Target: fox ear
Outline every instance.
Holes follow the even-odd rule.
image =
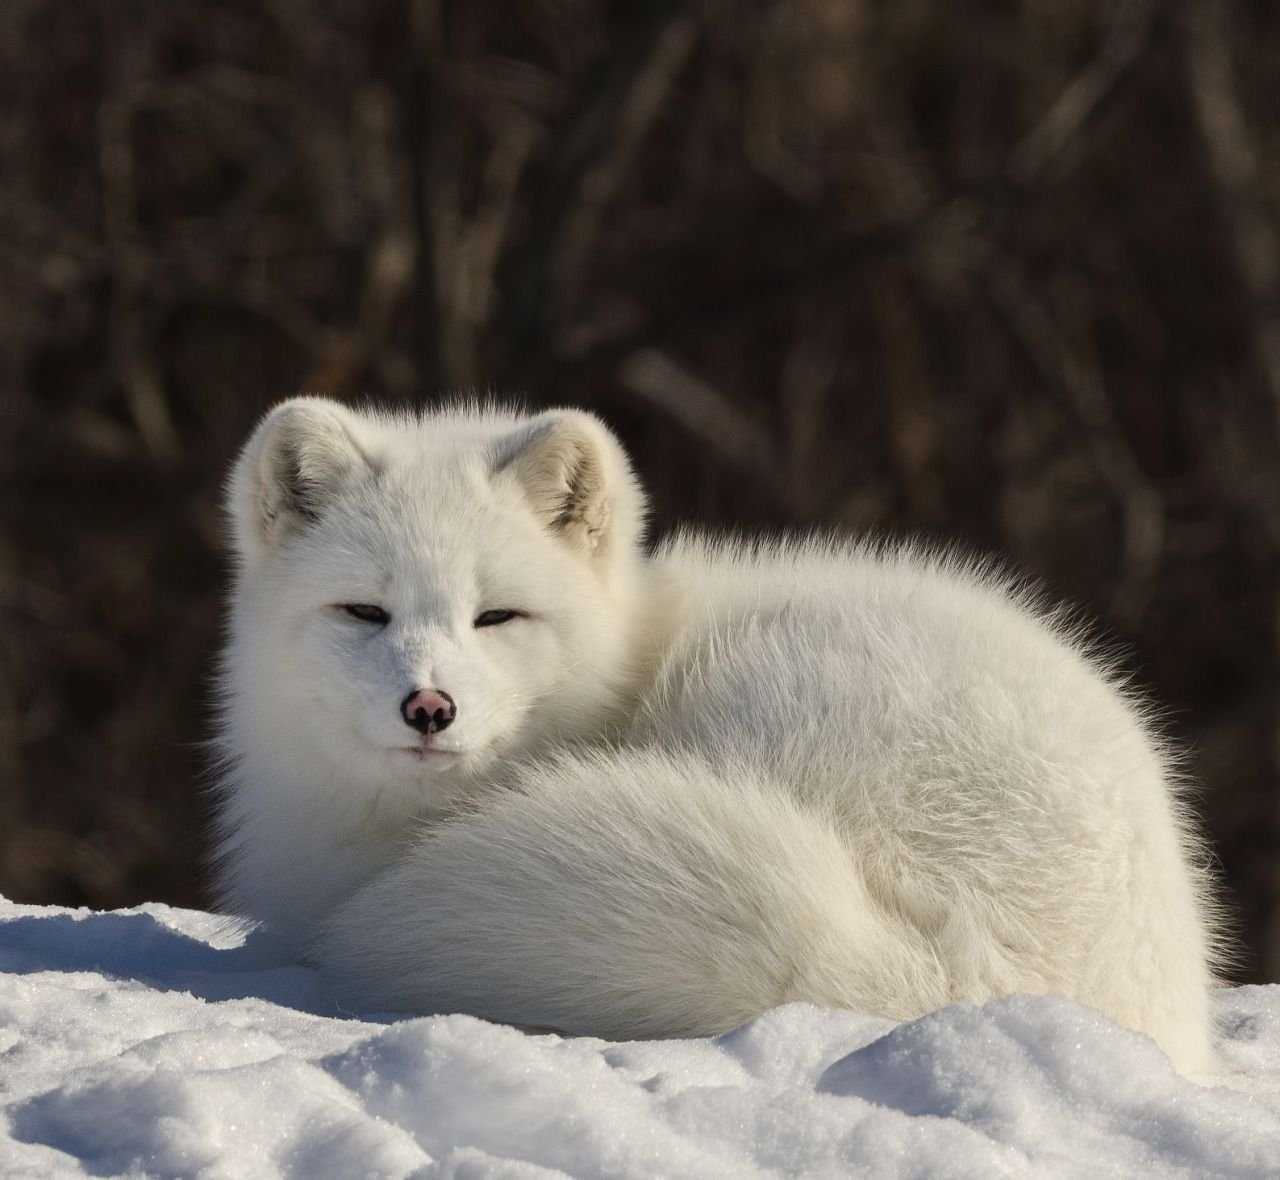
[[[234,468],[229,485],[228,504],[239,551],[244,558],[253,558],[305,525],[316,520],[340,488],[369,464],[355,436],[353,415],[338,403],[322,398],[299,397],[278,405],[263,419],[246,444]]]
[[[594,556],[606,556],[639,543],[646,502],[626,455],[614,435],[595,417],[582,411],[562,410],[539,416],[500,445],[494,459],[494,474],[513,478],[533,512],[547,530],[573,548]]]

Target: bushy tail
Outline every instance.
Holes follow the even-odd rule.
[[[745,768],[717,775],[700,759],[648,752],[616,753],[593,757],[564,757],[533,771],[521,790],[496,796],[474,813],[439,826],[401,863],[338,910],[315,954],[346,1000],[361,1010],[463,1011],[495,1020],[615,1039],[704,1035],[725,1031],[782,1002],[801,1000],[896,1015],[904,997],[915,1012],[947,1002],[946,989],[936,958],[919,934],[879,915],[833,826]]]

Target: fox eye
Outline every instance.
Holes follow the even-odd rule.
[[[376,624],[380,626],[386,625],[390,620],[390,615],[381,607],[370,604],[352,603],[354,604],[340,604],[340,608],[350,616],[364,622]]]
[[[475,618],[474,627],[479,628],[501,625],[517,617],[525,617],[522,612],[510,609],[493,609],[484,611]]]

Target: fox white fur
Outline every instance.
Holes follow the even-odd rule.
[[[595,417],[572,409],[531,415],[465,406],[414,416],[354,411],[311,397],[279,405],[248,440],[229,485],[238,562],[223,680],[219,890],[226,911],[261,921],[324,971],[343,1002],[364,1011],[466,1012],[501,1021],[617,1039],[718,1034],[781,1002],[801,1000],[907,1019],[950,1002],[1021,992],[1065,994],[1152,1036],[1184,1071],[1207,1067],[1216,915],[1202,858],[1166,749],[1143,710],[1069,628],[1004,579],[965,561],[906,548],[817,540],[746,542],[679,536],[648,552],[643,545],[644,494],[618,441]],[[399,702],[424,686],[452,695],[457,720],[429,738],[406,725]],[[351,617],[349,603],[381,607],[385,623]],[[489,610],[522,612],[501,625],[474,625]]]

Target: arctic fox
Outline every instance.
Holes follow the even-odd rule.
[[[299,398],[276,407],[247,442],[228,487],[238,564],[222,678],[219,892],[224,910],[263,922],[324,971],[339,998],[364,1011],[467,1012],[494,1020],[616,1039],[717,1034],[787,1000],[841,1006],[903,1020],[952,1002],[1021,992],[1065,994],[1153,1037],[1184,1071],[1207,1066],[1216,915],[1202,857],[1164,747],[1140,707],[1062,622],[1001,576],[948,555],[836,540],[714,541],[683,533],[648,552],[643,544],[645,497],[620,444],[597,418],[575,409],[527,415],[466,405],[415,416],[353,411],[327,399]]]

